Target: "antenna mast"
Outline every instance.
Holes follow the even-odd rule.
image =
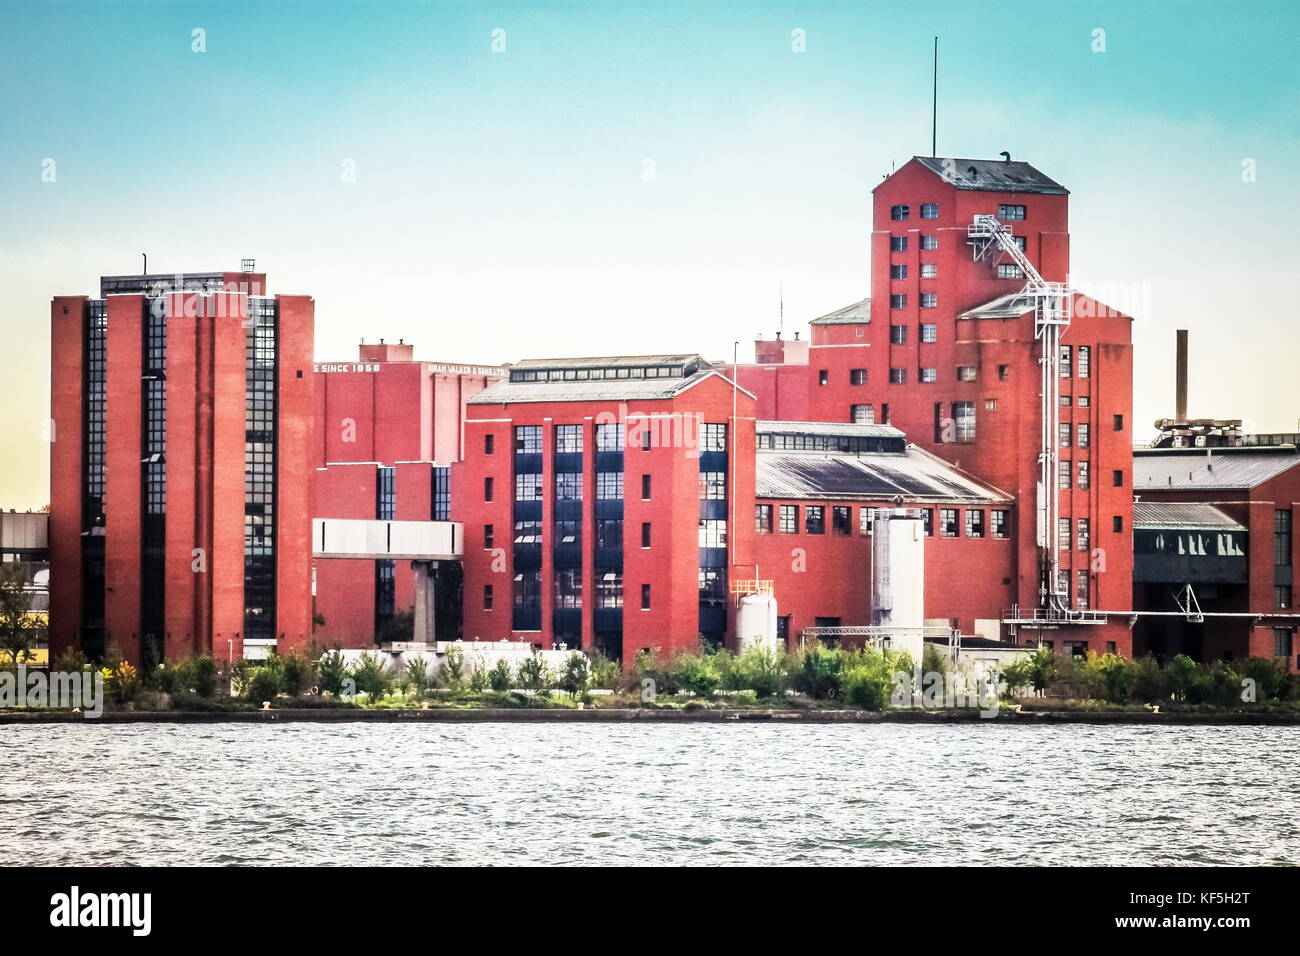
[[[934,36],[933,74],[932,111],[932,145],[931,156],[937,156],[937,74],[938,36]]]

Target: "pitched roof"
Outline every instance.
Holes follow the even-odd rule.
[[[910,444],[905,455],[861,455],[764,452],[756,457],[756,496],[760,498],[829,500],[889,500],[898,496],[910,501],[1011,501],[1010,496],[991,486],[983,484],[951,465]]]
[[[756,434],[776,434],[823,435],[857,437],[884,437],[903,438],[905,433],[893,426],[880,424],[816,422],[776,421],[761,420],[756,422]]]
[[[610,356],[524,359],[510,366],[513,370],[548,369],[565,369],[618,367],[673,366],[684,366],[693,363],[701,365],[707,364],[700,355],[692,353],[663,354],[632,356]]]
[[[1300,455],[1294,447],[1275,448],[1155,449],[1135,451],[1133,468],[1133,491],[1139,495],[1144,489],[1159,490],[1237,490],[1253,488],[1300,464]]]
[[[1019,317],[1036,308],[1035,298],[1018,292],[1001,296],[984,304],[965,311],[959,314],[959,319],[1006,319]]]
[[[467,405],[499,404],[537,402],[585,402],[670,399],[717,373],[711,369],[705,369],[684,377],[637,379],[609,379],[590,381],[523,382],[497,381],[466,400]]]
[[[1020,161],[988,160],[964,158],[924,157],[917,156],[913,158],[960,189],[983,191],[1068,195],[1068,190],[1028,163]]]
[[[1245,527],[1219,508],[1210,504],[1200,503],[1140,501],[1133,504],[1133,525],[1135,529],[1172,530],[1245,531]]]
[[[833,324],[864,324],[870,322],[870,311],[871,301],[869,297],[853,303],[827,314],[811,320],[810,324],[828,325]]]

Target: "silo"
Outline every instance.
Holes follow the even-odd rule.
[[[924,601],[924,552],[925,532],[922,514],[918,509],[877,509],[873,515],[872,625],[889,628],[887,632],[891,649],[907,651],[919,665],[923,651]]]
[[[750,593],[740,598],[736,619],[737,650],[742,653],[750,647],[758,646],[775,653],[777,649],[777,601],[771,593]]]

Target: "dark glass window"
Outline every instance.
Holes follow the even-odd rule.
[[[825,529],[824,506],[809,505],[805,507],[805,529],[806,533],[816,535],[825,534]]]
[[[245,363],[245,534],[244,639],[274,639],[276,632],[276,564],[275,557],[276,501],[275,487],[278,343],[278,304],[273,298],[247,297],[247,309]]]

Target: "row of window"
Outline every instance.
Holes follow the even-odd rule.
[[[890,236],[890,252],[907,252],[909,245],[909,236]],[[937,235],[920,235],[920,248],[924,251],[928,251],[937,250],[939,246]]]
[[[890,310],[902,310],[908,307],[908,294],[890,294]],[[937,294],[930,292],[924,292],[920,294],[920,307],[924,309],[937,308]]]
[[[580,569],[561,569],[556,571],[553,580],[555,609],[580,610],[583,606],[582,575]],[[601,609],[622,609],[624,605],[624,585],[622,571],[607,570],[595,574],[595,607]],[[514,577],[512,599],[515,609],[532,609],[540,607],[541,571],[534,570],[517,573]],[[652,610],[651,584],[643,583],[640,587],[640,609],[646,611]],[[495,590],[493,585],[483,585],[483,610],[492,611],[495,605]],[[704,570],[701,574],[702,589],[706,586]]]
[[[1026,206],[1021,204],[999,204],[997,217],[1001,222],[1022,221],[1026,220]],[[890,217],[892,221],[905,221],[909,219],[911,214],[911,206],[907,204],[896,204],[890,206]],[[920,208],[920,219],[939,219],[939,203],[921,203]]]
[[[908,266],[905,264],[890,265],[890,280],[904,280],[908,278]],[[937,264],[933,263],[922,263],[920,267],[920,277],[923,279],[933,279],[937,278]]]
[[[625,451],[628,422],[595,424],[596,451]],[[555,453],[581,453],[584,449],[584,426],[578,425],[554,425]],[[532,425],[514,427],[514,453],[519,454],[542,454],[542,426]],[[719,423],[700,424],[700,451],[726,451],[726,425]],[[495,435],[487,432],[483,437],[483,454],[490,457],[495,451]],[[648,428],[641,428],[642,450],[649,451],[652,446],[653,431]]]
[[[800,527],[800,510],[802,506],[804,534],[826,535],[826,505],[775,505],[759,503],[755,511],[755,529],[757,534],[798,534]],[[1002,540],[1010,536],[1010,512],[1006,509],[989,509],[986,528],[986,508],[964,508],[964,522],[959,508],[940,508],[939,513],[940,537],[960,537],[964,526],[966,537],[981,538],[988,536]],[[853,534],[853,506],[830,506],[831,534],[845,536]],[[858,509],[857,533],[863,536],[871,534],[873,508],[861,505]],[[933,536],[934,508],[922,509],[926,535]]]

